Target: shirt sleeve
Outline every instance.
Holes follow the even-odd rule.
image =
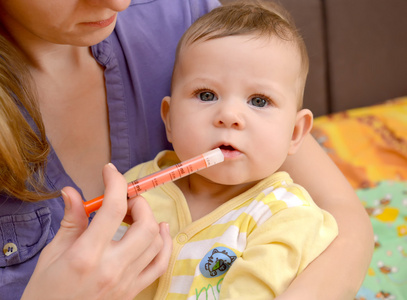
[[[252,232],[248,238],[246,248],[240,257],[233,264],[225,277],[221,287],[220,299],[273,299],[284,291],[290,285],[291,281],[333,241],[337,234],[337,225],[332,215],[316,207],[310,206],[297,206],[281,210]]]

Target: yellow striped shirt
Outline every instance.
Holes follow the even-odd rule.
[[[192,222],[187,203],[179,188],[173,183],[168,183],[142,194],[150,203],[158,222],[169,222],[173,240],[173,251],[168,269],[162,277],[135,298],[144,300],[151,299],[272,299],[283,292],[297,275],[330,244],[337,234],[336,222],[331,215],[317,207],[308,194],[301,186],[294,184],[286,172],[278,172],[263,180],[249,190],[225,203],[201,219]],[[135,167],[126,174],[126,178],[131,181],[160,170],[159,165],[163,168],[178,162],[174,152],[166,151],[160,153],[154,160]]]

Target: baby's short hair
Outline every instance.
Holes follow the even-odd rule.
[[[291,42],[299,51],[301,62],[301,75],[303,82],[300,102],[302,106],[302,99],[305,83],[309,68],[309,60],[307,50],[304,42],[290,14],[281,6],[274,2],[268,1],[248,0],[234,2],[216,8],[196,20],[184,34],[178,44],[176,55],[176,62],[182,48],[199,41],[205,41],[229,36],[246,35],[252,35],[260,37],[277,37],[284,41]]]

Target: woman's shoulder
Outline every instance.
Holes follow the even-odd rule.
[[[145,50],[152,54],[156,50],[158,45],[161,50],[165,44],[167,50],[167,54],[171,54],[175,48],[178,41],[187,28],[199,17],[221,4],[217,0],[132,0],[130,6],[125,10],[118,14],[116,26],[114,32],[106,41],[111,44],[112,48],[140,45],[141,49],[133,49],[129,52],[139,52]]]
[[[170,8],[173,7],[190,7],[201,8],[212,9],[215,7],[220,5],[220,4],[219,0],[170,0],[172,1],[164,0],[131,0],[129,7],[130,7],[134,5],[149,5],[147,4],[163,6]]]
[[[219,0],[170,0],[172,1],[164,0],[132,0],[130,4],[128,9],[123,12],[130,14],[134,13],[133,9],[143,11],[153,15],[161,12],[159,11],[165,12],[168,17],[174,12],[181,13],[185,15],[189,14],[192,18],[191,19],[192,23],[197,18],[213,9],[214,8],[221,5],[220,4]],[[159,22],[165,22],[166,18],[157,20],[155,21]]]

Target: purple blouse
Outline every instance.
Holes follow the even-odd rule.
[[[107,39],[92,47],[93,55],[98,62],[105,67],[105,76],[110,127],[111,151],[111,160],[122,173],[135,165],[151,159],[160,151],[170,147],[166,140],[164,127],[160,117],[160,106],[162,98],[169,94],[172,69],[177,42],[185,30],[195,19],[219,5],[218,0],[132,0],[129,8],[119,14],[115,30]],[[0,242],[4,250],[0,254],[0,299],[19,299],[34,269],[42,249],[51,241],[58,230],[64,213],[64,205],[61,197],[35,203],[25,202],[0,194]],[[50,154],[46,172],[46,180],[50,190],[59,190],[66,186],[72,186],[81,191],[67,174],[53,149]]]

